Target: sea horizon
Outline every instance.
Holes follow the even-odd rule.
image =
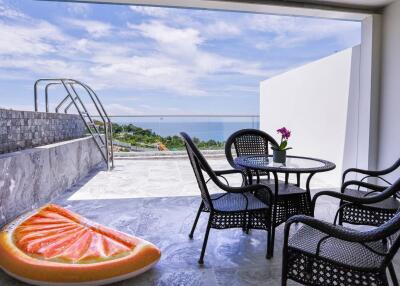
[[[204,141],[213,140],[222,142],[226,140],[231,134],[240,129],[250,128],[259,129],[259,120],[257,119],[252,121],[231,121],[227,122],[219,121],[187,121],[183,122],[162,120],[158,121],[145,121],[147,122],[139,121],[135,122],[131,121],[115,121],[114,123],[126,125],[131,124],[144,129],[150,129],[155,133],[163,137],[170,136],[179,135],[180,132],[185,132],[192,136]]]

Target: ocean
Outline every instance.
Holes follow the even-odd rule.
[[[155,121],[150,122],[150,121],[143,122],[139,121],[135,122],[129,121],[114,122],[122,124],[130,124],[146,129],[150,129],[157,134],[164,137],[167,136],[179,135],[182,131],[187,133],[192,137],[196,137],[204,141],[205,140],[225,141],[231,134],[238,130],[248,128],[252,128],[259,129],[259,120],[257,119],[245,121],[187,121],[181,122],[165,120]]]

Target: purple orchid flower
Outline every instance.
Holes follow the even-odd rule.
[[[277,130],[277,132],[281,134],[283,138],[287,140],[288,139],[289,139],[291,135],[291,131],[284,127]]]
[[[291,131],[286,128],[287,127],[283,127],[277,130],[277,131],[280,135],[281,133],[281,142],[279,146],[278,147],[279,150],[287,150],[292,148],[287,148],[287,144],[288,144],[287,140],[289,139],[291,135]]]

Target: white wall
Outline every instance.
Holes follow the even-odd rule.
[[[359,89],[359,71],[360,47],[357,46],[316,61],[261,82],[260,87],[260,128],[278,139],[277,129],[284,126],[292,130],[292,137],[288,144],[294,148],[288,154],[316,157],[332,161],[337,165],[336,170],[316,176],[317,182],[319,178],[319,186],[339,186],[343,167],[353,166],[356,159],[357,120],[358,115],[354,113],[347,113],[358,103]]]
[[[379,137],[378,168],[385,168],[389,166],[400,157],[400,1],[398,1],[385,8],[382,19],[383,23],[382,32],[382,44],[381,49],[382,53],[381,64],[381,83],[379,133]],[[393,180],[400,175],[400,171],[389,177]]]

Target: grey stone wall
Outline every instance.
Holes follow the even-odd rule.
[[[21,150],[67,140],[83,137],[86,132],[85,126],[79,115],[35,112],[0,109],[0,154]]]
[[[77,139],[25,150],[0,155],[0,226],[11,221],[12,219],[21,214],[43,205],[51,201],[73,186],[77,181],[85,177],[92,170],[105,164],[101,155],[92,137],[84,137],[86,138]]]

